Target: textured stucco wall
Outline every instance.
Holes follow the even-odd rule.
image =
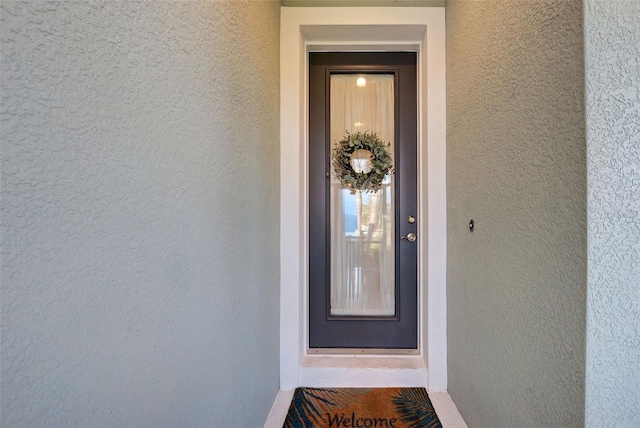
[[[584,419],[584,372],[586,285],[586,150],[585,146],[583,32],[582,2],[578,0],[554,1],[481,1],[447,0],[447,74],[448,328],[448,353],[449,391],[469,426],[494,427],[553,427],[582,426]],[[475,219],[475,232],[468,231],[469,219]]]
[[[262,426],[278,388],[279,93],[279,1],[106,1],[52,2],[3,0],[1,4],[2,180],[2,327],[1,426]]]
[[[640,427],[640,1],[605,1],[586,0],[585,5],[585,36],[588,174],[588,240],[589,244],[588,269],[586,423],[587,427]]]

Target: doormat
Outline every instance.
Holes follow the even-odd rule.
[[[406,427],[417,428],[441,428],[442,426],[435,412],[426,390],[422,388],[374,388],[370,389],[358,388],[297,388],[295,392],[284,423],[284,428],[402,428]]]

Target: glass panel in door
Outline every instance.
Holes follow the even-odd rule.
[[[331,272],[330,283],[331,316],[341,316],[392,317],[396,315],[395,274],[394,176],[390,173],[386,176],[380,189],[376,192],[352,191],[343,188],[338,177],[332,172],[330,194]],[[339,142],[347,132],[374,132],[384,141],[390,143],[389,151],[392,157],[394,152],[394,76],[387,74],[331,74],[330,79],[330,136],[332,144]],[[354,169],[367,171],[368,160],[352,160]]]

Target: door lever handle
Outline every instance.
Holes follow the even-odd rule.
[[[401,236],[400,239],[401,240],[406,240],[410,242],[415,242],[417,238],[415,233],[409,233],[405,236]]]

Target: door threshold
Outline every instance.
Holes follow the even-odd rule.
[[[419,349],[384,349],[362,348],[309,348],[306,354],[313,355],[386,355],[390,356],[403,355],[419,355]]]
[[[314,355],[307,354],[302,358],[298,373],[298,385],[310,387],[393,387],[397,386],[408,387],[426,387],[428,383],[428,376],[426,364],[422,355],[388,355],[352,354]]]
[[[300,369],[319,369],[334,368],[357,369],[406,369],[410,370],[421,369],[426,369],[426,364],[424,358],[419,355],[411,355],[407,354],[403,355],[361,354],[351,353],[349,354],[309,354],[304,356],[301,361]]]

